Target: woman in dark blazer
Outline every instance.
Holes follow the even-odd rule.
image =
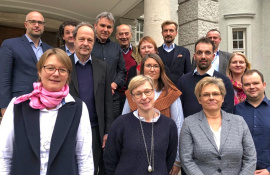
[[[0,174],[23,175],[36,175],[40,174],[53,175],[64,175],[93,174],[94,168],[92,154],[92,135],[88,111],[86,105],[80,100],[72,97],[69,93],[69,88],[68,84],[72,68],[71,60],[63,50],[55,48],[47,50],[41,57],[37,64],[37,68],[39,77],[39,81],[33,84],[34,90],[30,93],[13,99],[10,103],[6,111],[0,127]]]
[[[227,113],[221,109],[222,104],[226,93],[225,87],[221,79],[213,77],[206,77],[198,82],[195,88],[195,94],[199,102],[202,106],[203,110],[186,118],[182,127],[180,138],[180,156],[181,162],[186,174],[191,175],[211,175],[220,174],[237,175],[241,174],[246,175],[254,175],[256,164],[256,150],[249,130],[243,118],[239,116]]]

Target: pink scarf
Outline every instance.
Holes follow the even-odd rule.
[[[34,89],[31,93],[23,95],[17,98],[14,102],[14,104],[17,104],[25,101],[29,99],[30,99],[30,103],[29,104],[32,108],[37,109],[51,108],[55,107],[61,103],[62,99],[66,97],[68,95],[69,91],[69,86],[66,84],[60,91],[56,92],[52,92],[45,90],[40,82],[34,82],[33,85]]]

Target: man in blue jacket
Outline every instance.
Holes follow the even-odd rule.
[[[5,110],[12,98],[18,96],[29,93],[33,90],[33,82],[37,82],[38,78],[36,64],[43,52],[52,47],[47,44],[41,41],[41,35],[43,34],[45,26],[45,22],[42,14],[36,11],[31,11],[33,12],[28,13],[25,20],[24,25],[26,29],[26,34],[21,37],[4,40],[0,49],[0,88],[0,106],[2,115],[4,115]]]

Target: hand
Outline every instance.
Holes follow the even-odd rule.
[[[103,136],[103,140],[102,147],[104,150],[105,146],[107,140],[108,134],[106,134]]]
[[[254,174],[255,175],[270,175],[269,171],[266,169],[262,169],[260,170],[256,170]]]
[[[2,117],[3,117],[6,110],[6,108],[2,108],[1,111],[1,113]]]
[[[169,174],[172,175],[178,175],[179,171],[180,171],[181,167],[179,167],[175,165],[174,164]]]
[[[114,82],[111,83],[112,94],[116,93],[114,92],[117,88],[117,84]]]

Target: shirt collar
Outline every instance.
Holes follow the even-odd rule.
[[[166,50],[173,50],[175,47],[175,43],[172,44],[168,47],[164,42],[163,45],[163,49]]]
[[[78,61],[79,63],[79,64],[83,65],[83,66],[90,61],[91,61],[92,64],[91,54],[90,56],[86,62],[84,63],[81,62],[78,58],[76,54],[76,52],[74,53],[74,57],[75,65]]]
[[[70,56],[72,54],[66,45],[65,44],[66,53]]]
[[[269,106],[270,106],[270,102],[267,98],[266,96],[265,96],[261,103],[259,103],[261,104],[256,107],[258,107],[263,103],[264,103]],[[248,102],[248,98],[247,100],[246,98],[245,103],[250,105],[253,106],[253,105]]]
[[[34,45],[34,42],[25,34],[26,37],[29,42],[29,43],[33,43]],[[42,42],[41,38],[39,41],[39,45],[37,46],[41,46]]]
[[[123,48],[121,48],[122,52],[125,54],[127,54],[131,49],[132,51],[132,47],[131,42],[127,50],[125,52]]]
[[[213,77],[214,71],[215,71],[212,65],[211,67],[204,75],[206,74],[212,77]],[[197,70],[197,66],[193,73],[193,75],[197,74],[195,75],[200,75],[198,71]]]
[[[219,55],[219,50],[220,52],[219,48],[215,54],[214,52],[215,56]]]
[[[138,110],[135,110],[133,113],[135,117],[144,122],[145,122],[145,118],[138,115]],[[156,113],[157,111],[158,115],[159,116],[157,116],[152,119],[152,122],[157,122],[160,117],[160,111],[156,109],[154,109]]]

